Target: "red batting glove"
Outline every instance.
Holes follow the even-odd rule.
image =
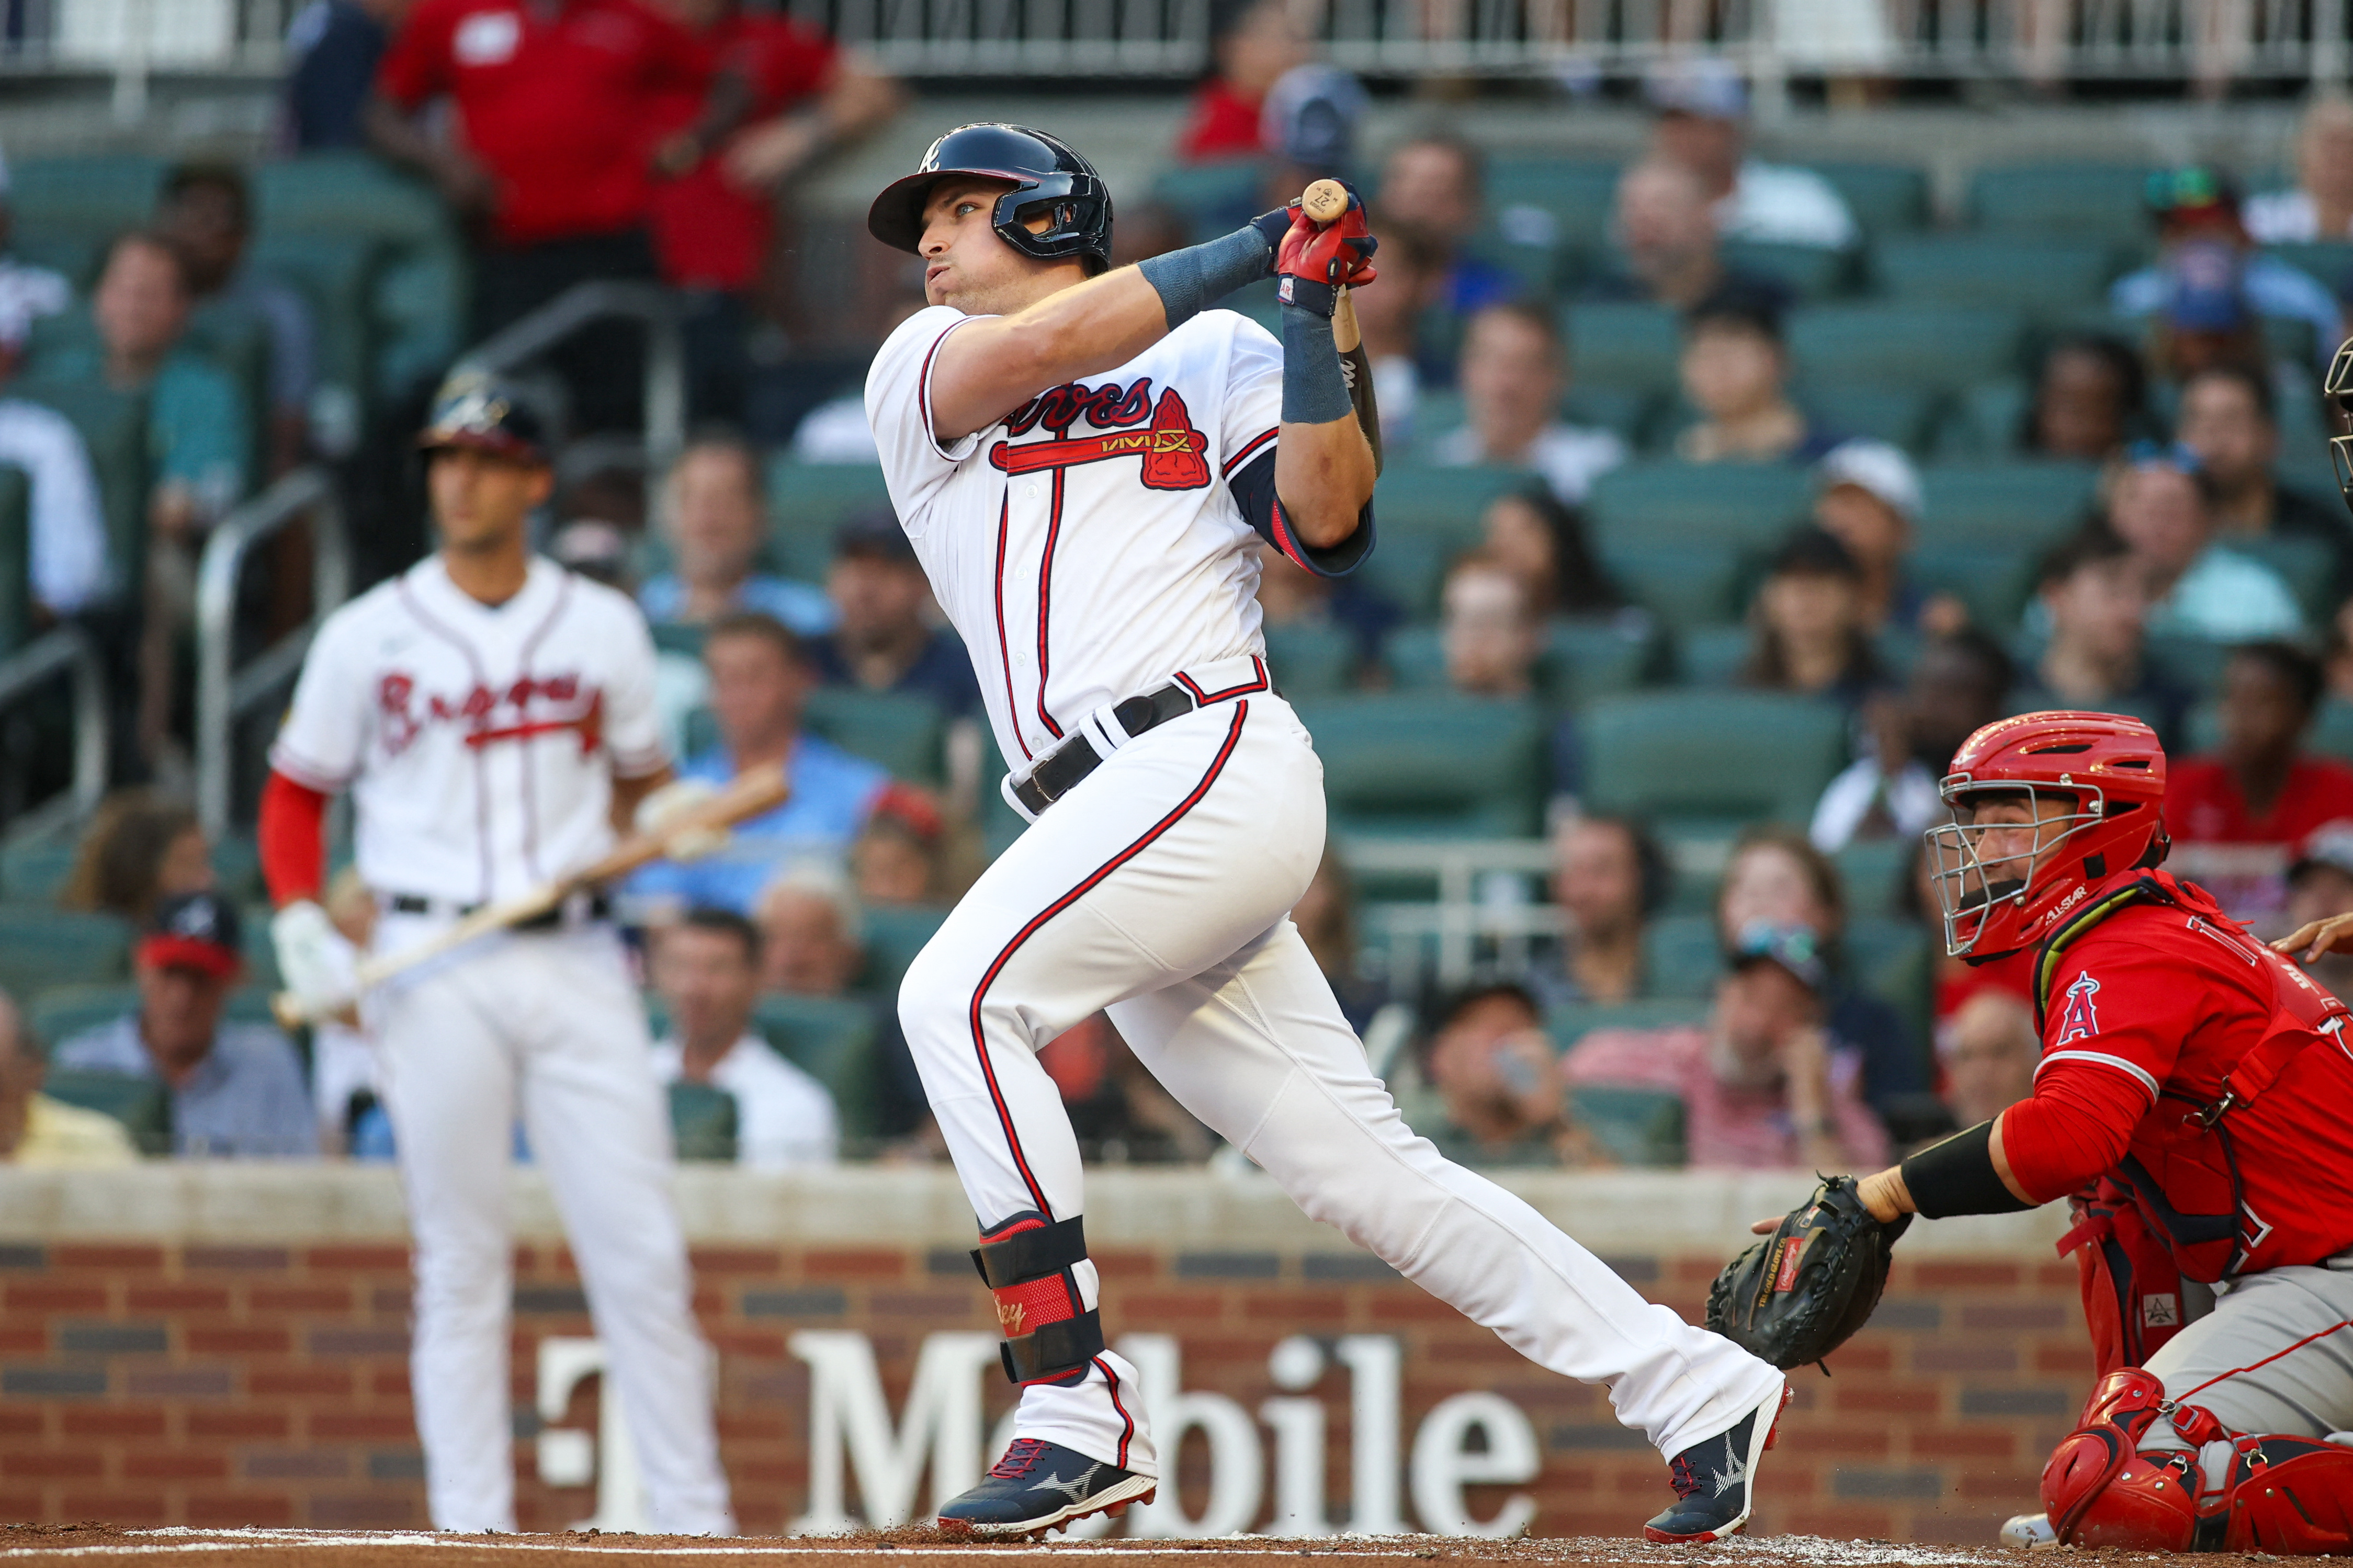
[[[1360,287],[1374,281],[1377,275],[1370,261],[1378,243],[1369,230],[1366,210],[1360,198],[1351,187],[1349,206],[1340,218],[1322,226],[1308,217],[1295,200],[1288,209],[1292,220],[1277,252],[1278,300],[1329,316],[1335,308],[1339,286]]]

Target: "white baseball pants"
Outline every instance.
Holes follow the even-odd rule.
[[[413,1396],[426,1463],[430,1520],[440,1530],[513,1531],[513,1433],[510,1406],[511,1227],[507,1201],[512,1129],[519,1111],[534,1158],[548,1178],[610,1366],[605,1397],[619,1397],[634,1440],[655,1529],[666,1533],[733,1534],[712,1413],[708,1352],[693,1323],[687,1251],[670,1191],[672,1154],[665,1099],[649,1066],[647,1027],[617,935],[601,925],[575,931],[491,937],[375,994],[370,1006],[382,1057],[382,1094],[394,1127],[414,1243]],[[375,951],[396,952],[437,929],[431,918],[387,915],[379,924]]]
[[[1289,704],[1262,689],[1205,706],[1127,742],[1038,820],[979,879],[910,969],[900,994],[901,1016],[929,1099],[980,1221],[990,1227],[1027,1209],[1059,1221],[1084,1211],[1081,1155],[1057,1091],[1034,1053],[1065,1029],[1103,1007],[1140,1059],[1191,1112],[1264,1167],[1308,1215],[1329,1223],[1542,1366],[1609,1387],[1617,1415],[1669,1455],[1731,1427],[1768,1396],[1781,1373],[1724,1340],[1650,1302],[1521,1199],[1448,1161],[1404,1123],[1287,914],[1313,879],[1325,835],[1322,767]],[[1142,1474],[1160,1474],[1129,1366],[1107,1352],[1080,1385],[1026,1389],[1017,1429]],[[1215,668],[1194,673],[1204,691],[1221,691]]]

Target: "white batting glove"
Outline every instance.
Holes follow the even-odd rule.
[[[658,837],[682,816],[707,805],[721,793],[712,784],[698,779],[677,779],[649,793],[638,805],[632,821],[638,834]],[[668,858],[681,863],[701,858],[725,847],[732,837],[725,827],[712,827],[678,835],[667,847]]]
[[[350,942],[337,931],[322,905],[307,900],[288,904],[272,917],[270,931],[280,973],[286,987],[306,1012],[319,1014],[350,1001],[356,988],[356,954]]]

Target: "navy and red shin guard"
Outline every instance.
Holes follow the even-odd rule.
[[[1008,1378],[1018,1385],[1074,1383],[1084,1376],[1093,1357],[1104,1350],[1099,1310],[1087,1306],[1075,1268],[1087,1261],[1082,1216],[1050,1222],[1029,1211],[982,1233],[981,1243],[970,1255],[992,1294],[1005,1341],[999,1350]]]

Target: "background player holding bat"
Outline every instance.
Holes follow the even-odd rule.
[[[1711,1296],[1710,1321],[1787,1367],[1820,1357],[1862,1323],[1884,1278],[1886,1248],[1909,1217],[2016,1211],[2069,1197],[2078,1222],[2061,1247],[2077,1258],[2101,1380],[2042,1477],[2045,1514],[2014,1519],[2002,1534],[2012,1543],[2331,1553],[2353,1551],[2353,1449],[2327,1440],[2353,1429],[2353,1050],[2346,1006],[2224,915],[2202,890],[2164,873],[2166,757],[2147,724],[2120,715],[2043,711],[1997,721],[1965,742],[1942,786],[1955,820],[1928,832],[1950,952],[1978,963],[2011,955],[2028,964],[2044,1044],[2031,1098],[1858,1184],[1840,1178],[1725,1271]],[[2310,927],[2279,945],[2301,949],[2325,938]]]
[[[352,979],[319,905],[327,798],[348,787],[354,796],[356,867],[379,900],[375,952],[408,954],[469,917],[599,860],[623,827],[681,805],[653,711],[654,653],[642,617],[625,597],[529,552],[526,528],[553,484],[538,423],[507,386],[456,378],[443,389],[422,438],[439,552],[339,609],[318,632],[275,748],[259,825],[263,868],[279,910],[272,931],[294,1005],[313,1016],[348,1002]],[[690,1534],[733,1532],[710,1409],[708,1356],[692,1323],[684,1240],[669,1196],[670,1130],[628,961],[597,893],[582,889],[538,916],[407,968],[363,998],[395,1134],[414,1242],[413,1391],[433,1523],[447,1530],[514,1529],[508,1355],[512,1250],[506,1205],[508,1152],[517,1115],[556,1200],[637,1447],[657,1529]]]
[[[1287,913],[1309,885],[1325,837],[1321,764],[1267,670],[1255,598],[1258,538],[1317,574],[1345,573],[1373,547],[1369,407],[1353,404],[1332,321],[1336,289],[1374,280],[1362,205],[1348,199],[1324,227],[1297,210],[1271,212],[1227,237],[1108,272],[1112,201],[1092,166],[1059,140],[1018,127],[982,124],[952,131],[871,205],[875,237],[923,258],[928,307],[897,329],[871,367],[865,399],[894,503],[941,604],[975,658],[1015,806],[1035,824],[982,876],[908,972],[899,1000],[906,1035],[982,1231],[976,1260],[997,1303],[1007,1373],[1022,1389],[1015,1438],[991,1475],[941,1512],[948,1527],[1023,1535],[1153,1497],[1163,1462],[1128,1363],[1108,1349],[1085,1242],[1080,1151],[1037,1048],[1099,1008],[1175,1097],[1270,1173],[1297,1202],[1555,1373],[1609,1384],[1619,1417],[1670,1454],[1680,1500],[1651,1522],[1653,1540],[1706,1541],[1741,1527],[1785,1388],[1774,1368],[1642,1298],[1524,1202],[1447,1161],[1403,1123]],[[1272,274],[1282,303],[1282,343],[1215,301]]]

